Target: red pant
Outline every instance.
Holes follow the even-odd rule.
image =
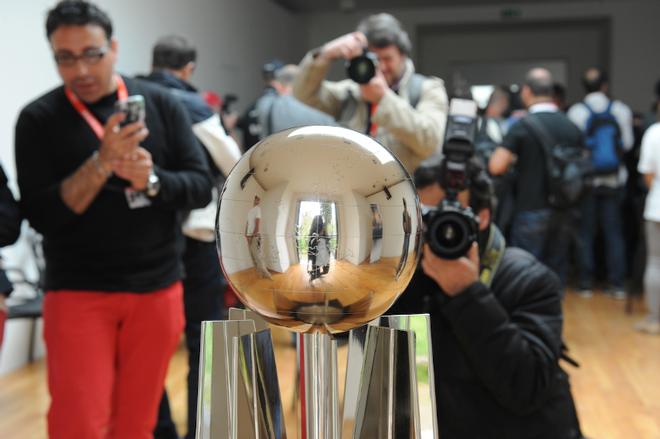
[[[49,439],[151,439],[169,362],[180,339],[184,324],[182,285],[178,282],[169,287],[148,294],[65,291],[47,292],[44,303],[44,336],[46,340],[49,388],[52,400],[48,416]]]
[[[5,311],[4,310],[0,310],[0,349],[2,346],[3,337],[4,331],[4,327],[7,315]]]

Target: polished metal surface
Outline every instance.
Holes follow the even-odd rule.
[[[250,311],[230,310],[230,318],[240,320],[216,321],[206,321],[202,323],[202,337],[196,439],[286,439],[285,428],[270,331],[263,320]]]
[[[400,430],[394,437],[439,438],[437,422],[432,350],[431,343],[430,320],[428,314],[383,316],[373,321],[368,325],[352,330],[350,334],[343,417],[343,439],[356,437],[390,437],[379,435],[383,432],[389,434],[394,430],[382,430],[387,426],[376,421],[382,417],[371,414],[365,420],[364,413],[380,413],[384,410],[393,410],[387,413],[387,418],[399,421],[393,428]],[[376,389],[385,382],[385,389],[391,389],[394,394],[388,394],[396,404],[386,407],[383,392]],[[410,437],[403,432],[410,428]],[[408,338],[400,333],[408,333]]]
[[[354,131],[336,127],[302,127],[272,135],[249,150],[240,160],[227,178],[219,204],[216,227],[218,250],[225,275],[243,303],[270,322],[300,332],[338,333],[363,325],[384,313],[404,289],[413,273],[419,256],[421,221],[418,199],[410,177],[400,163],[389,151],[370,138]]]
[[[301,429],[299,437],[306,439],[339,439],[341,428],[339,416],[338,380],[337,363],[337,343],[330,335],[318,332],[307,334],[297,334],[297,357],[299,361],[300,387],[299,425]]]

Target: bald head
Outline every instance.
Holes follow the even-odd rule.
[[[534,68],[527,73],[525,80],[525,84],[533,96],[538,97],[552,97],[554,81],[550,72],[544,68]]]
[[[287,95],[291,94],[293,89],[293,85],[297,76],[299,72],[299,67],[296,65],[290,64],[286,65],[275,72],[274,80],[270,84],[277,90],[278,94],[283,95]]]
[[[288,64],[283,67],[275,72],[275,80],[286,86],[292,86],[297,76],[299,71],[299,66],[292,64]]]
[[[605,92],[607,91],[608,83],[608,77],[605,71],[595,68],[589,68],[584,72],[582,80],[583,80],[583,84],[586,94],[600,91]]]

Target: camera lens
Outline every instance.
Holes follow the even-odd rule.
[[[367,53],[352,59],[347,63],[347,76],[358,84],[366,84],[376,75],[376,67],[375,58],[373,54],[367,52]]]
[[[427,241],[432,251],[440,257],[447,259],[456,259],[465,255],[477,237],[477,227],[474,219],[461,212],[448,212],[440,212],[431,219],[428,224],[427,237]]]

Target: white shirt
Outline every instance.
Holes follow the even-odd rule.
[[[206,149],[215,164],[226,177],[241,156],[241,152],[234,139],[228,136],[221,124],[218,114],[193,125],[192,129],[197,138]],[[206,207],[192,210],[183,225],[183,233],[190,238],[205,242],[214,242],[215,238],[214,228],[218,195],[218,190],[214,187],[212,200]]]
[[[247,218],[247,235],[250,236],[254,234],[257,219],[261,219],[261,209],[259,205],[255,205],[257,206],[252,207],[248,213]]]
[[[529,113],[532,114],[543,112],[556,113],[558,109],[557,105],[552,102],[540,102],[530,106],[528,110]]]
[[[585,103],[595,112],[604,112],[609,104],[610,100],[603,92],[594,92],[585,96],[583,102],[573,105],[568,112],[567,115],[572,122],[584,133],[587,128],[587,122],[591,114],[584,104]],[[618,123],[622,138],[622,143],[624,151],[630,150],[634,143],[632,112],[628,106],[620,101],[614,100],[611,107],[611,113]],[[609,181],[613,177],[595,177],[593,183],[596,186],[617,186],[623,184],[627,178],[627,172],[624,166],[620,166],[618,176],[614,177],[616,181]]]
[[[660,123],[654,123],[646,132],[642,140],[640,158],[638,164],[638,171],[643,174],[655,174],[646,199],[644,214],[645,220],[660,222]]]

